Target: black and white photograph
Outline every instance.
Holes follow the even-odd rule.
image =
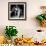
[[[26,20],[26,2],[8,2],[8,19],[11,20]]]

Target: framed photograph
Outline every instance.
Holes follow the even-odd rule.
[[[8,2],[8,20],[26,20],[26,2]]]

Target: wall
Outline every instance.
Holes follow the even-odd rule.
[[[36,34],[36,30],[39,29],[41,29],[46,30],[46,28],[40,27],[35,18],[36,15],[41,13],[40,6],[46,5],[46,0],[0,0],[0,34],[4,33],[4,29],[6,25],[15,25],[17,27],[18,31],[19,31],[18,36],[21,36],[23,34],[25,36],[31,36],[32,34]],[[17,20],[13,21],[9,21],[8,18],[8,2],[22,2],[20,1],[25,2],[27,2],[27,20],[25,21],[20,20],[22,21],[15,21]],[[41,36],[40,35],[40,37],[41,37]]]

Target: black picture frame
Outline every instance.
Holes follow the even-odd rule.
[[[8,20],[26,20],[27,17],[26,17],[26,2],[8,2]],[[19,10],[17,11],[17,10]],[[15,13],[13,14],[13,13]],[[18,12],[19,11],[19,12]],[[17,14],[18,13],[18,14]]]

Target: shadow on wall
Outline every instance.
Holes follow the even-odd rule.
[[[32,17],[31,20],[32,25],[39,27],[40,26],[39,22],[40,23],[38,20],[37,21],[35,17]]]
[[[0,26],[0,35],[4,35],[4,32],[5,30],[3,26]]]

